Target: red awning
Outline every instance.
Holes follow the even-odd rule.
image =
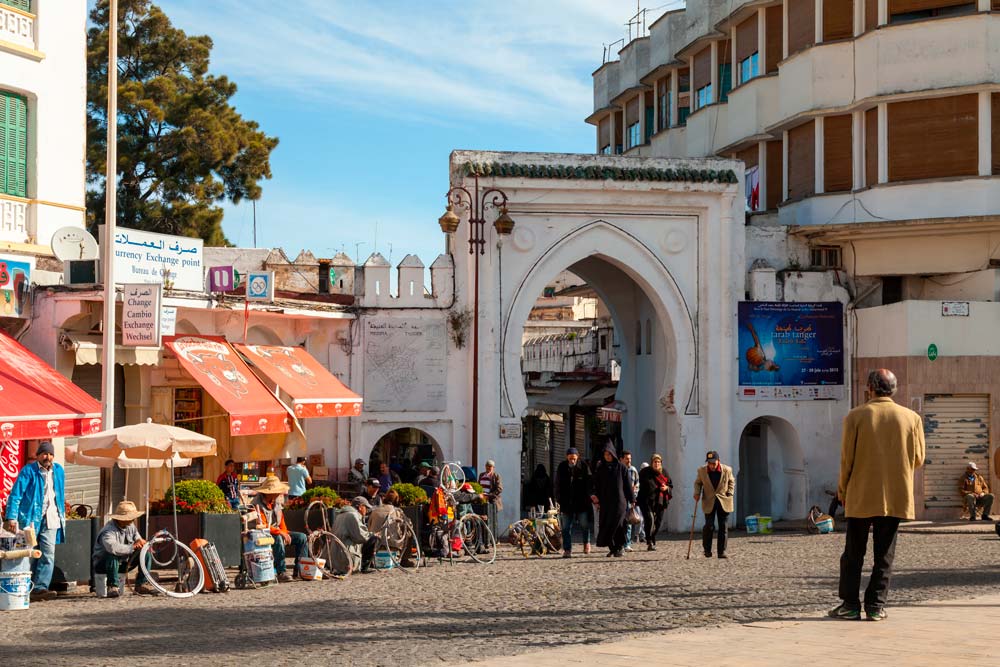
[[[361,414],[362,398],[344,385],[319,362],[301,347],[246,345],[235,344],[236,348],[267,378],[291,396],[294,413],[297,418],[355,416]]]
[[[85,435],[101,430],[101,404],[82,389],[75,385],[8,335],[0,332],[0,439],[4,441]]]
[[[291,429],[291,418],[286,409],[270,391],[250,370],[241,358],[224,338],[196,336],[170,336],[163,339],[164,344],[175,353],[180,363],[194,378],[221,406],[230,416],[230,435],[251,435],[271,433],[288,433]]]

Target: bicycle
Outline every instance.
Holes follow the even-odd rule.
[[[322,500],[314,500],[307,506],[304,517],[307,534],[307,545],[308,553],[325,575],[332,578],[343,578],[349,576],[353,570],[353,564],[351,556],[346,546],[330,530],[328,515],[328,508]],[[321,521],[315,530],[311,527],[310,518],[315,508],[320,508]],[[323,561],[322,567],[318,564]]]
[[[439,487],[444,494],[447,509],[432,526],[429,535],[429,546],[432,553],[437,553],[440,561],[446,558],[453,563],[455,556],[463,551],[474,561],[483,564],[491,564],[495,561],[497,553],[496,539],[483,517],[471,512],[458,516],[459,505],[452,491],[445,486],[445,478],[442,470],[442,486]]]
[[[527,558],[532,555],[540,557],[552,553],[559,553],[562,548],[562,530],[558,514],[558,507],[554,508],[543,513],[530,512],[529,517],[516,522],[508,528],[508,543],[520,549],[523,557]]]
[[[389,553],[394,568],[400,568],[406,571],[402,566],[403,561],[407,560],[403,551],[407,544],[412,545],[413,562],[417,568],[423,564],[423,557],[421,552],[420,541],[410,521],[398,507],[395,511],[389,514],[378,536],[380,539],[385,551]]]
[[[205,582],[205,574],[200,560],[188,546],[178,540],[166,529],[161,529],[141,548],[139,556],[139,566],[148,583],[157,591],[169,597],[178,598],[187,598],[198,594],[203,589]],[[160,580],[160,571],[173,565],[176,572],[176,581],[172,590],[164,586]]]

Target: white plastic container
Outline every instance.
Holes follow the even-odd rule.
[[[30,593],[32,589],[31,572],[2,572],[0,576],[0,611],[11,610],[26,610],[29,606]]]

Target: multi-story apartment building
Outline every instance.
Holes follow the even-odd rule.
[[[83,0],[0,0],[0,254],[22,256],[27,264],[38,258],[51,257],[50,243],[55,230],[66,226],[83,227],[85,222],[86,15],[87,3]]]
[[[845,321],[853,404],[864,401],[864,380],[870,368],[885,366],[895,370],[902,384],[896,400],[923,413],[930,454],[917,491],[926,516],[951,516],[958,512],[956,481],[967,459],[988,470],[1000,422],[1000,357],[995,331],[1000,321],[1000,45],[1000,0],[688,0],[686,9],[666,13],[594,73],[594,111],[586,120],[596,127],[596,153],[665,157],[735,156],[746,164],[748,300],[803,300],[802,281],[844,288],[849,296]],[[993,482],[1000,480],[1000,459],[996,459]]]

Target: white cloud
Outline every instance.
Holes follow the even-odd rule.
[[[590,74],[600,63],[602,44],[618,39],[634,6],[630,0],[512,0],[506,3],[408,2],[357,3],[344,0],[302,0],[294,5],[278,6],[271,0],[220,0],[182,4],[176,0],[161,0],[170,18],[190,32],[209,34],[215,42],[214,67],[237,81],[312,100],[404,116],[421,115],[443,120],[474,114],[479,118],[528,125],[565,118],[577,121],[592,105]]]

